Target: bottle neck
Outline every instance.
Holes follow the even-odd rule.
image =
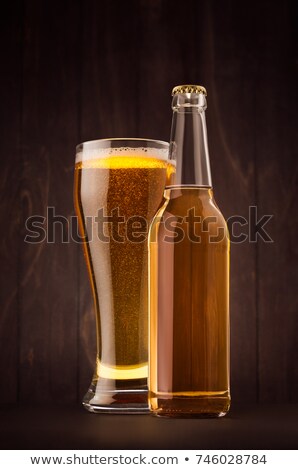
[[[172,104],[173,114],[170,145],[170,159],[176,162],[175,186],[203,186],[212,187],[211,175],[209,158],[205,112],[207,106],[205,94],[186,93],[174,95]]]

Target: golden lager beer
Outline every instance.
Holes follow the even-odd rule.
[[[150,351],[149,396],[151,410],[159,416],[204,417],[220,417],[226,414],[230,406],[229,375],[229,240],[226,223],[214,200],[209,162],[205,116],[206,102],[206,90],[199,86],[181,86],[173,90],[173,116],[170,158],[177,163],[174,180],[166,189],[163,202],[152,223],[149,236],[150,308]]]
[[[154,141],[130,141],[126,142],[115,140],[109,141],[97,141],[84,144],[78,149],[75,170],[75,183],[74,188],[75,206],[83,239],[83,246],[93,293],[96,314],[98,347],[95,372],[91,386],[84,399],[85,406],[92,411],[141,412],[148,409],[147,394],[148,360],[148,297],[147,236],[149,225],[161,202],[165,185],[169,184],[174,167],[168,160],[168,144]]]

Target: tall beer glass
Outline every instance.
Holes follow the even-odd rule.
[[[148,301],[147,236],[149,225],[161,203],[165,186],[169,183],[175,167],[168,160],[168,143],[160,141],[137,139],[107,139],[82,143],[77,147],[75,171],[74,198],[88,271],[93,294],[96,315],[97,335],[97,353],[95,371],[90,387],[84,398],[83,403],[88,410],[94,412],[139,413],[148,412],[147,389],[148,365]]]

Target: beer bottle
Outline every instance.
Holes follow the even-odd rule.
[[[151,225],[149,237],[149,274],[150,354],[149,385],[149,407],[157,416],[180,417],[220,417],[226,415],[230,405],[229,378],[229,237],[226,223],[214,199],[209,160],[205,111],[207,107],[205,87],[196,85],[181,85],[172,90],[172,104],[173,114],[169,159],[177,166],[174,180],[165,190],[163,203],[156,214]]]

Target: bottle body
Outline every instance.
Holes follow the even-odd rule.
[[[164,203],[153,220],[149,235],[149,284],[150,344],[149,401],[151,410],[158,416],[189,417],[220,417],[226,414],[230,405],[229,374],[229,239],[226,223],[214,200],[212,188],[206,186],[183,185],[169,187],[165,190]]]

